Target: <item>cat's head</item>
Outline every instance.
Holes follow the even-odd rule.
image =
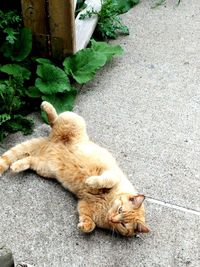
[[[145,225],[145,214],[143,202],[145,197],[143,197],[145,196],[140,194],[136,195],[126,194],[121,194],[117,195],[113,202],[112,206],[108,212],[108,222],[111,228],[122,235],[127,236],[133,236],[139,233],[147,233],[149,232],[149,228]]]

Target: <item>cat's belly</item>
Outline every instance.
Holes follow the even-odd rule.
[[[108,151],[91,142],[92,143],[85,143],[79,144],[75,146],[71,146],[67,147],[62,145],[56,144],[53,150],[51,146],[46,152],[45,158],[48,159],[47,163],[50,175],[53,179],[54,177],[66,188],[77,195],[81,192],[81,195],[83,192],[87,193],[91,189],[85,183],[86,179],[91,176],[101,175],[104,171],[114,164],[116,163]]]

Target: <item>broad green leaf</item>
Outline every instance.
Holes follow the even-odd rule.
[[[76,81],[80,84],[86,83],[92,79],[96,73],[96,71],[115,55],[120,55],[124,52],[120,46],[113,46],[108,44],[104,42],[97,42],[93,40],[91,48],[89,48],[83,49],[71,57],[68,57],[64,60],[63,64],[65,69],[66,74],[71,74]]]
[[[26,91],[26,94],[30,97],[34,98],[38,98],[42,96],[41,91],[40,93],[39,89],[34,86],[30,86]]]
[[[11,116],[10,118],[10,115],[5,113],[6,114],[0,114],[0,125],[1,125],[7,121],[10,120]]]
[[[63,112],[66,111],[71,111],[73,107],[74,102],[77,92],[76,90],[72,90],[71,92],[67,92],[59,94],[53,95],[46,95],[42,96],[42,100],[45,101],[47,101],[53,105],[58,113],[58,114]]]
[[[7,57],[11,58],[11,59],[19,62],[24,60],[30,53],[32,49],[32,34],[31,29],[27,28],[23,28],[19,30],[19,35],[16,37],[17,39],[13,45],[6,42],[1,46],[1,49],[0,49],[4,56]]]
[[[65,72],[60,68],[53,65],[48,64],[44,64],[42,65],[38,65],[37,70],[37,75],[41,78],[37,78],[35,84],[35,86],[44,94],[48,94],[46,95],[58,93],[59,92],[70,91],[71,89],[70,83],[68,78]]]
[[[31,29],[27,28],[22,28],[20,31],[20,35],[18,39],[15,43],[14,45],[15,49],[15,54],[12,56],[12,60],[21,61],[23,61],[30,53],[32,49],[32,34]]]
[[[21,29],[19,38],[18,39],[15,44],[16,50],[14,51],[19,51],[18,53],[16,52],[16,55],[12,56],[12,59],[18,61],[23,61],[30,53],[32,49],[32,34],[31,29],[27,28],[22,28],[24,29]]]
[[[31,72],[27,69],[24,67],[19,66],[21,65],[15,64],[8,64],[4,65],[0,67],[0,71],[5,73],[9,75],[11,75],[15,77],[20,76],[23,78],[28,80],[30,78]]]
[[[36,61],[37,62],[41,64],[53,64],[52,61],[48,60],[50,59],[44,58],[37,58]]]
[[[81,50],[77,53],[71,57],[66,58],[63,63],[64,67],[65,67],[65,71],[67,74],[71,74],[76,81],[80,84],[86,83],[92,79],[96,73],[96,71],[106,63],[107,59],[105,55],[98,53],[94,51],[90,48],[86,48],[86,49]]]
[[[91,48],[95,51],[100,53],[106,56],[107,58],[107,60],[109,60],[115,55],[122,55],[123,53],[123,48],[122,50],[121,46],[117,45],[109,45],[108,43],[104,42],[96,42],[95,40],[91,40]]]

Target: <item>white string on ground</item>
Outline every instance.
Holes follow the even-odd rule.
[[[146,197],[146,200],[152,203],[153,203],[164,206],[170,208],[181,211],[187,213],[189,213],[195,215],[200,216],[200,211],[199,211],[192,209],[186,208],[178,205],[172,204],[159,200],[149,197]]]

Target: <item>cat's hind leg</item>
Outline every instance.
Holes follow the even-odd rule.
[[[31,165],[33,157],[29,156],[30,157],[26,157],[22,159],[15,161],[10,167],[11,170],[16,173],[21,172],[30,168],[31,168]]]
[[[28,169],[31,169],[35,171],[40,175],[46,178],[55,178],[55,175],[52,170],[48,165],[47,161],[41,158],[30,156],[28,156],[13,163],[10,167],[11,170],[16,173],[24,171]]]
[[[33,154],[34,152],[38,150],[39,147],[40,149],[45,142],[46,138],[36,138],[24,142],[15,146],[4,153],[0,158],[0,175],[4,173],[9,167],[11,164],[18,160]]]

